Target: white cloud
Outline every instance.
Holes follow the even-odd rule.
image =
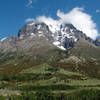
[[[98,30],[96,28],[96,23],[94,23],[93,19],[92,21],[92,16],[86,13],[85,13],[83,8],[79,8],[77,7],[73,9],[68,13],[64,13],[59,10],[58,9],[57,16],[62,19],[59,19],[64,22],[71,23],[72,24],[78,29],[84,32],[85,34],[93,39],[97,39],[96,38],[98,35]]]
[[[82,31],[89,37],[93,39],[97,39],[96,38],[98,35],[98,30],[96,28],[96,23],[94,23],[93,19],[92,21],[92,16],[84,12],[84,8],[79,8],[77,7],[73,9],[69,12],[67,13],[61,12],[59,9],[57,12],[58,19],[56,20],[50,17],[42,16],[37,17],[36,21],[43,22],[44,22],[49,25],[51,24],[52,25],[56,27],[58,24],[65,23],[70,23],[74,25],[78,30]]]
[[[29,18],[24,21],[27,23],[31,23],[35,21],[34,18]]]
[[[57,20],[52,19],[54,18],[44,16],[41,16],[37,17],[36,21],[43,22],[47,24],[48,25],[56,25],[60,22]]]
[[[31,0],[29,0],[28,5],[27,3],[26,7],[32,7],[32,5],[33,1]]]
[[[98,9],[97,8],[96,13],[100,13],[100,10]]]

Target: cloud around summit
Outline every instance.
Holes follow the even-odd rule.
[[[74,25],[78,30],[82,31],[89,37],[93,39],[96,39],[97,36],[99,36],[98,31],[96,27],[96,23],[92,20],[92,16],[87,13],[84,12],[84,8],[81,8],[77,7],[75,8],[74,8],[70,11],[66,13],[63,12],[59,10],[57,11],[57,15],[58,19],[56,19],[56,20],[51,17],[42,16],[38,16],[34,21],[43,22],[50,25],[51,23],[51,25],[55,25],[65,23],[70,23]],[[33,23],[33,19],[31,17],[29,21],[27,18],[26,22],[30,22],[32,21]]]

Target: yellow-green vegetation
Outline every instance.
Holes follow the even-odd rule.
[[[0,100],[99,100],[100,96],[100,70],[99,65],[95,65],[94,62],[90,61],[86,62],[85,57],[80,57],[80,55],[70,56],[68,55],[69,51],[64,51],[58,50],[58,52],[55,48],[55,50],[49,51],[44,55],[44,54],[39,55],[35,55],[31,53],[33,55],[23,54],[17,54],[16,52],[12,53],[9,53],[6,55],[1,54],[0,64],[1,62],[0,69]],[[85,62],[84,62],[81,60],[84,60]],[[82,64],[81,61],[83,62]]]
[[[20,73],[27,73],[40,74],[44,74],[49,72],[47,69],[51,67],[51,66],[45,63],[43,64],[42,64],[38,66],[35,66],[24,70]],[[46,72],[46,70],[47,70],[47,71]]]
[[[0,86],[1,90],[0,91],[0,100],[85,100],[99,100],[100,96],[100,80],[95,78],[92,78],[81,73],[76,71],[77,72],[72,72],[67,70],[63,68],[55,68],[48,64],[44,63],[35,67],[29,68],[24,70],[18,74],[6,75],[1,75],[0,77],[1,83],[0,81]]]

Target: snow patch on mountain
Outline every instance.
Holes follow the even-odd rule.
[[[38,30],[43,26],[40,25],[39,24],[37,28]]]
[[[2,42],[8,38],[6,37],[5,37],[0,40]]]
[[[31,35],[34,35],[34,33],[31,33]]]
[[[55,42],[53,42],[54,45],[63,50],[65,50],[67,49],[60,45],[61,43],[58,41]]]
[[[67,49],[62,46],[56,46],[59,48],[63,50],[65,50]]]
[[[52,43],[55,45],[58,46],[60,45],[60,42],[58,41]]]

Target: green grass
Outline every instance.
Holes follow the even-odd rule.
[[[71,55],[74,54],[80,58],[81,55],[77,54],[77,53],[74,48],[70,53],[68,49],[68,51],[63,51],[55,49],[47,52],[45,53],[47,54],[35,55],[34,57],[34,54],[32,55],[16,53],[17,52],[9,53],[4,56],[4,54],[0,53],[1,58],[0,61],[0,89],[6,90],[4,89],[16,91],[14,90],[19,90],[22,97],[24,92],[25,93],[27,93],[23,96],[26,96],[25,98],[31,97],[30,91],[34,93],[39,92],[41,92],[40,93],[36,95],[42,94],[40,95],[46,95],[41,93],[43,92],[44,91],[52,93],[49,95],[53,95],[57,98],[61,98],[56,100],[61,100],[62,94],[63,92],[63,97],[66,98],[68,99],[66,100],[75,100],[73,99],[80,100],[89,100],[91,97],[94,98],[93,92],[96,95],[99,93],[94,91],[100,91],[100,68],[95,63],[91,61],[86,61],[88,62],[84,64],[69,62],[60,62],[64,60],[65,60],[70,56],[69,54],[71,53]],[[16,100],[17,96],[14,95],[15,97],[12,96],[11,99],[6,99],[9,100]],[[90,50],[86,50],[83,54],[82,52],[82,56],[85,57],[85,53],[86,53]],[[95,56],[97,56],[97,53],[95,53]],[[22,98],[20,97],[17,98],[21,98],[17,100],[19,100]],[[70,94],[68,95],[66,97],[66,94]],[[38,100],[41,100],[39,97]],[[82,48],[78,50],[80,51]],[[93,49],[91,52],[95,49],[91,48]],[[88,97],[89,95],[89,99],[87,99]],[[2,100],[4,99],[2,96]],[[24,99],[24,100],[28,100],[27,99]],[[79,94],[80,98],[78,96]],[[28,99],[29,100],[31,100],[32,99]],[[89,92],[90,94],[87,93]],[[62,99],[65,100],[67,99]],[[44,59],[43,57],[44,55]]]
[[[45,71],[50,67],[51,67],[51,66],[45,63],[43,64],[42,64],[38,66],[35,66],[24,70],[20,73],[27,73],[40,74],[44,74],[48,72],[49,71]]]

